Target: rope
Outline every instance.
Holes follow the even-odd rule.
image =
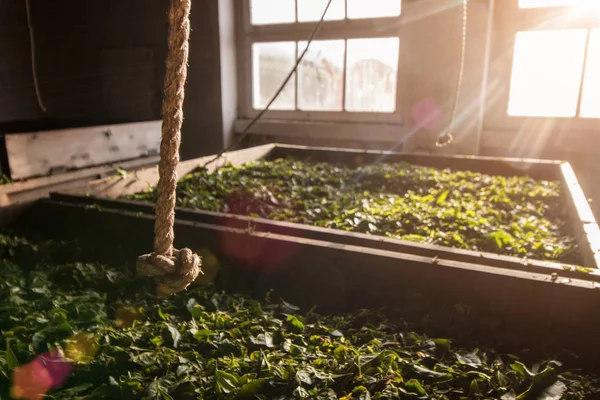
[[[188,248],[179,250],[173,248],[176,197],[177,173],[183,116],[184,86],[186,81],[189,46],[188,42],[190,31],[189,15],[191,7],[191,0],[170,0],[168,50],[164,88],[162,135],[160,150],[159,179],[157,187],[158,196],[156,206],[155,236],[153,253],[140,256],[137,261],[137,272],[142,275],[155,277],[157,282],[157,295],[168,296],[185,290],[197,277],[200,271],[201,259]]]
[[[30,45],[31,65],[34,84],[35,91],[38,104],[42,112],[46,113],[47,109],[43,102],[41,92],[39,85],[37,69],[36,53],[35,40],[34,28],[32,23],[31,14],[31,9],[29,0],[25,0],[26,12],[29,34],[30,41]]]
[[[468,0],[462,0],[462,33],[461,54],[460,65],[458,73],[457,80],[454,103],[451,115],[447,132],[439,137],[438,138],[435,143],[436,147],[443,147],[448,145],[454,141],[454,128],[455,122],[458,112],[461,89],[463,85],[465,64],[466,55],[467,35],[468,2]]]

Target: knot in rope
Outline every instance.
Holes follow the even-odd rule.
[[[164,89],[162,136],[160,149],[159,180],[157,186],[158,197],[156,205],[154,252],[138,257],[136,269],[140,275],[155,277],[157,284],[157,296],[164,297],[178,293],[186,289],[201,273],[201,259],[188,248],[177,250],[173,248],[177,181],[177,169],[179,162],[179,149],[181,141],[181,129],[183,118],[184,89],[187,73],[189,46],[191,0],[170,0],[167,64]]]
[[[186,289],[198,276],[202,271],[200,268],[202,259],[187,248],[179,250],[173,249],[173,256],[167,256],[153,253],[140,256],[137,260],[137,270],[138,274],[156,278],[157,286],[157,296],[166,297],[178,293]]]

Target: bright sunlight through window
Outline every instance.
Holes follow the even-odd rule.
[[[295,91],[294,79],[290,80],[270,109],[277,110],[376,112],[394,112],[396,108],[396,86],[399,52],[399,37],[389,38],[349,39],[346,45],[345,40],[313,41],[298,70],[297,97]],[[255,43],[253,47],[253,107],[257,109],[264,108],[276,92],[295,63],[295,53],[299,56],[306,47],[307,41],[281,42]],[[345,104],[343,101],[345,89]]]
[[[313,22],[319,20],[329,0],[297,0],[297,5],[295,0],[251,0],[251,21],[253,25],[282,24],[298,22]],[[347,19],[360,19],[399,16],[401,11],[401,0],[333,0],[325,17],[326,21]]]
[[[334,34],[329,40],[314,40],[299,65],[298,69],[270,108],[278,111],[392,113],[396,112],[397,82],[400,41],[399,37],[376,37],[377,22],[362,25],[366,38],[355,32],[352,37],[348,37],[348,28],[328,21],[354,20],[398,17],[401,12],[401,0],[333,0],[325,16],[325,24],[329,24]],[[259,41],[252,43],[252,106],[255,110],[264,108],[276,93],[307,45],[302,29],[309,29],[303,23],[319,21],[329,0],[250,0],[250,16],[253,25],[263,25],[262,30],[276,29],[277,33],[286,32],[285,39],[279,41],[275,33],[269,41]],[[339,29],[339,37],[335,35],[335,29]],[[276,24],[281,26],[263,26]]]
[[[516,34],[508,110],[510,116],[600,118],[600,29],[580,29],[522,31]],[[600,0],[519,0],[519,7],[524,8],[535,8],[573,6],[572,12],[566,11],[563,18],[570,19],[575,15],[583,15],[590,12],[598,13],[600,19]]]
[[[576,114],[585,48],[586,30],[565,30],[563,31],[539,31],[519,32],[516,38],[508,114],[514,116],[535,116],[574,117]]]

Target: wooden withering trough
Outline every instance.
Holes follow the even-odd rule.
[[[176,247],[189,247],[203,255],[211,254],[216,257],[205,257],[207,272],[211,275],[209,259],[216,259],[222,267],[218,275],[219,282],[230,291],[248,290],[259,294],[274,289],[273,299],[280,297],[306,308],[316,305],[321,313],[342,313],[358,309],[383,307],[397,311],[400,318],[421,331],[432,335],[490,344],[502,351],[514,352],[529,348],[532,355],[559,354],[565,349],[578,355],[581,363],[596,363],[600,353],[596,338],[600,333],[600,274],[597,270],[587,273],[565,270],[562,264],[534,261],[528,264],[517,258],[421,244],[299,224],[279,222],[197,210],[179,209],[175,225]],[[28,232],[51,239],[85,240],[103,244],[94,259],[113,256],[106,248],[123,255],[131,266],[137,256],[151,251],[154,232],[153,204],[119,200],[119,196],[138,192],[156,184],[158,177],[156,168],[135,171],[128,179],[121,176],[89,182],[85,187],[52,194],[50,198],[38,201],[8,227],[16,233]],[[485,173],[511,175],[527,173],[537,179],[560,179],[566,187],[565,205],[570,209],[575,231],[579,233],[580,246],[585,245],[588,266],[598,266],[598,229],[569,164],[552,161],[531,161],[465,157],[444,157],[268,145],[231,152],[216,164],[230,163],[237,165],[253,160],[288,156],[348,163],[352,165],[385,159],[439,167],[480,171]],[[180,164],[179,177],[189,173],[214,157],[207,157]]]
[[[457,260],[444,257],[434,260],[428,256],[399,251],[390,245],[388,249],[349,244],[317,238],[298,237],[292,229],[291,235],[180,219],[175,222],[176,247],[188,246],[204,255],[208,275],[215,258],[220,262],[219,283],[229,291],[252,291],[260,297],[273,288],[272,299],[283,298],[306,309],[317,306],[320,313],[343,313],[360,309],[385,307],[414,328],[429,335],[492,345],[502,351],[517,352],[527,348],[534,357],[544,356],[546,352],[556,355],[565,349],[578,355],[576,362],[596,363],[600,350],[596,344],[600,329],[600,316],[596,311],[600,305],[600,276],[593,274],[553,277],[554,269],[519,264],[487,265],[474,259]],[[51,240],[88,241],[87,250],[97,248],[98,254],[89,254],[91,260],[102,261],[102,257],[124,256],[124,265],[135,263],[136,257],[151,250],[153,240],[154,216],[149,213],[110,208],[121,204],[115,203],[101,206],[46,199],[37,202],[10,227],[17,234],[35,234]]]
[[[7,224],[21,212],[32,204],[36,200],[47,197],[53,192],[85,186],[88,182],[93,181],[110,176],[118,175],[119,170],[127,171],[141,169],[139,168],[157,165],[159,160],[159,156],[151,156],[112,164],[87,168],[55,175],[41,177],[0,185],[0,226]]]
[[[209,171],[228,163],[239,165],[261,159],[273,159],[290,156],[299,159],[341,163],[353,166],[377,162],[395,162],[404,161],[417,165],[472,171],[494,175],[515,176],[527,175],[537,179],[560,181],[562,185],[563,203],[569,214],[572,228],[580,249],[583,266],[594,269],[591,274],[600,274],[600,231],[585,196],[569,163],[557,161],[464,156],[441,156],[326,148],[271,144],[235,151],[227,154],[216,162],[208,165]],[[370,235],[316,227],[302,224],[281,222],[200,210],[178,209],[176,218],[192,221],[241,228],[251,226],[254,230],[378,249],[507,268],[521,268],[523,260],[515,257],[457,249],[442,246],[422,244]],[[155,168],[138,171],[129,178],[113,177],[90,182],[86,185],[52,194],[52,198],[57,201],[87,204],[96,204],[111,208],[117,208],[149,214],[153,214],[153,207],[149,203],[118,200],[119,197],[147,190],[157,184],[159,171]],[[184,162],[179,167],[179,176],[183,177],[215,157],[209,156]],[[528,265],[531,270],[542,268],[570,275],[559,263],[530,260]]]

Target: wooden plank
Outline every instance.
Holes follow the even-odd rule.
[[[264,119],[255,123],[246,134],[251,135],[268,135],[277,138],[290,138],[313,139],[350,140],[363,141],[368,137],[370,142],[396,143],[404,141],[412,136],[412,132],[401,125],[382,122],[378,123],[365,123],[342,121],[333,122],[321,121],[302,121],[284,120]],[[244,132],[251,120],[249,119],[237,119],[234,125],[234,129],[236,133]]]
[[[575,234],[585,266],[597,268],[600,268],[600,231],[586,197],[569,162],[564,162],[561,166],[563,186],[567,191],[566,201],[568,210],[572,221],[572,228]]]
[[[75,169],[134,159],[145,156],[158,154],[159,150],[161,134],[161,121],[149,121],[127,124],[109,125],[30,133],[24,134],[7,134],[5,139],[12,179],[22,179]]]
[[[44,197],[48,196],[50,192],[69,189],[87,184],[89,181],[117,174],[117,170],[121,169],[125,171],[136,170],[143,167],[154,166],[158,164],[159,156],[151,156],[97,167],[87,168],[80,170],[52,176],[31,179],[24,181],[0,185],[0,207],[4,207],[13,204],[32,201]]]
[[[157,184],[159,176],[157,167],[135,171],[132,176],[124,179],[121,177],[112,177],[89,182],[87,185],[75,188],[65,191],[66,193],[84,195],[91,195],[102,197],[115,198],[149,190]],[[230,163],[237,166],[265,157],[275,146],[271,144],[267,145],[234,151],[224,154],[221,158],[207,166],[208,171],[213,171],[219,166],[226,165]],[[196,159],[185,161],[179,164],[177,172],[180,178],[192,172],[216,157],[212,155]]]

